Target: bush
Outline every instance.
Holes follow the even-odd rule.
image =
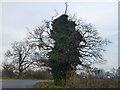
[[[5,78],[12,78],[16,77],[15,73],[13,72],[14,70],[14,66],[10,64],[5,64],[5,62],[2,70],[2,77]]]

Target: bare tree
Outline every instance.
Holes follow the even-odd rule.
[[[12,65],[13,63],[15,67],[18,72],[21,73],[29,67],[30,67],[30,65],[34,63],[34,52],[35,48],[33,44],[31,44],[27,41],[22,41],[24,42],[16,42],[12,43],[12,45],[11,50],[8,50],[5,54],[5,58],[6,56],[10,63],[11,61]]]

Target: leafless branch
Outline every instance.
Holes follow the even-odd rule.
[[[67,9],[68,7],[67,2],[65,2],[65,7],[66,5],[65,11],[65,15],[67,13]]]

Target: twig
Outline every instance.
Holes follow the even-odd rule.
[[[57,17],[58,13],[55,9],[53,10],[57,13],[56,14],[54,17],[53,15],[51,21],[53,21],[53,18],[56,17]]]

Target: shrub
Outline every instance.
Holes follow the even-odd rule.
[[[72,76],[74,77],[70,78],[66,84],[66,87],[69,88],[117,88],[118,86],[118,79],[106,79],[108,78],[104,79],[90,78],[91,77],[85,78],[84,78],[77,76]]]

